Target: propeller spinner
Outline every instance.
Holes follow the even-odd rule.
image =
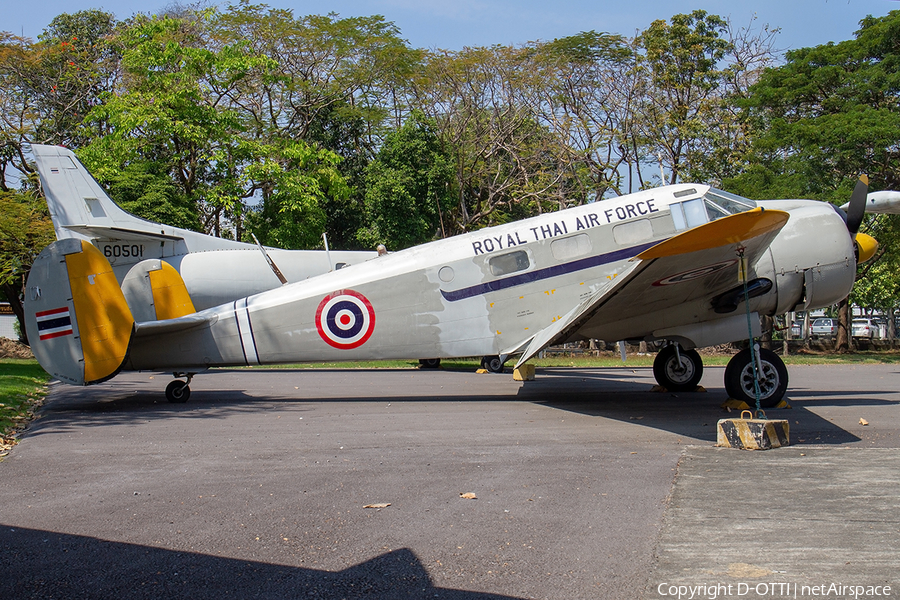
[[[878,249],[878,242],[872,237],[859,231],[866,209],[868,186],[868,179],[867,175],[861,175],[857,182],[846,210],[847,214],[847,227],[857,247],[857,262],[862,263],[872,258]]]

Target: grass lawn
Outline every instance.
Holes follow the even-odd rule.
[[[49,375],[32,359],[0,359],[0,459],[4,456],[15,442],[15,435],[28,424],[33,417],[34,412],[43,400]]]

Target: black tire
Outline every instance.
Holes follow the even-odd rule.
[[[434,358],[432,359],[420,359],[419,362],[421,368],[426,369],[436,369],[440,367],[441,362],[441,358]]]
[[[679,349],[682,362],[679,364],[674,343],[662,348],[655,358],[653,367],[654,377],[659,385],[669,391],[676,392],[695,391],[702,377],[703,371],[702,359],[695,349],[689,350]]]
[[[502,373],[504,369],[504,363],[499,356],[486,356],[482,358],[481,363],[482,367],[488,371],[494,373]]]
[[[174,380],[166,386],[165,394],[168,401],[172,403],[186,403],[190,396],[191,391],[189,385],[183,381],[179,380]]]
[[[775,406],[784,398],[788,385],[788,374],[787,369],[781,358],[773,352],[764,348],[759,348],[762,373],[760,380],[760,408],[771,408]],[[756,403],[751,348],[740,352],[730,360],[725,370],[724,383],[726,391],[731,398],[743,401],[755,409]]]

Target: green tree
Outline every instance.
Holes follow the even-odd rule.
[[[0,192],[0,290],[12,307],[18,319],[22,335],[25,336],[24,317],[22,302],[27,274],[40,251],[56,238],[46,205],[43,199],[32,193]]]
[[[784,66],[765,71],[744,102],[752,132],[754,165],[726,182],[730,189],[756,198],[777,197],[817,198],[842,204],[848,200],[858,175],[867,172],[872,189],[896,189],[900,182],[900,57],[900,11],[893,11],[883,18],[863,18],[855,39],[787,52]],[[860,285],[853,298],[865,305],[896,306],[900,298],[892,265],[900,250],[891,219],[881,219],[888,227],[883,227],[880,253],[873,261],[860,266]],[[848,350],[849,305],[845,300],[840,307],[841,325],[837,349]]]
[[[433,121],[424,117],[421,113],[414,112],[401,128],[388,134],[375,160],[369,164],[367,172],[366,211],[368,226],[356,233],[360,242],[369,247],[382,243],[394,250],[404,248],[432,240],[445,234],[443,215],[451,210],[455,204],[453,187],[454,167],[451,156],[439,139],[435,131]]]
[[[673,16],[670,23],[660,20],[655,21],[640,35],[639,42],[644,51],[641,67],[646,71],[647,80],[640,109],[644,141],[651,158],[656,158],[668,171],[669,183],[677,182],[682,172],[690,166],[690,158],[699,142],[706,134],[715,117],[719,91],[728,78],[722,62],[733,45],[723,36],[727,30],[727,24],[721,17],[697,10],[689,14],[678,14]]]

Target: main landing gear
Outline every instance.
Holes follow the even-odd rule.
[[[677,344],[669,344],[658,353],[653,366],[655,379],[661,387],[674,392],[682,392],[695,390],[702,376],[703,369],[702,360],[696,350],[685,350]],[[759,348],[759,359],[756,365],[756,379],[759,385],[760,408],[771,408],[777,405],[783,398],[788,386],[788,371],[781,358],[773,352],[764,348]],[[732,358],[725,369],[724,382],[726,391],[731,398],[743,401],[754,408],[756,404],[756,388],[754,380],[754,363],[752,349],[744,349]]]
[[[702,377],[703,371],[702,359],[695,349],[685,350],[677,344],[669,344],[658,353],[654,362],[653,369],[654,375],[659,385],[667,390],[674,392],[692,391],[696,389]]]
[[[166,388],[165,393],[167,400],[172,403],[184,403],[188,401],[191,392],[189,386],[194,374],[192,373],[172,373],[176,377],[185,377],[186,381],[176,379],[169,383]]]
[[[760,402],[760,408],[771,408],[775,406],[782,400],[788,385],[788,374],[787,369],[781,358],[771,351],[764,348],[758,348],[759,354],[759,360],[756,366],[757,380],[759,384]],[[731,359],[726,367],[724,379],[725,388],[730,397],[737,400],[742,400],[752,407],[756,406],[756,392],[754,382],[754,368],[752,347],[740,352]]]

